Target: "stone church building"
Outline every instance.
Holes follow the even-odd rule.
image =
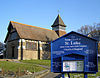
[[[50,43],[51,41],[56,39],[60,37],[65,34],[66,34],[66,26],[61,18],[59,14],[58,15],[56,19],[51,27],[52,27],[52,30],[47,29],[38,27],[37,26],[33,26],[29,25],[16,22],[12,21],[11,20],[8,26],[8,32],[5,39],[6,47],[6,52],[4,54],[4,58],[11,59],[25,60],[36,59],[50,59]]]

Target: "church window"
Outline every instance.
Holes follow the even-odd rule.
[[[37,49],[37,44],[34,42],[26,42],[26,50],[32,50],[36,51]]]
[[[15,47],[13,45],[12,50],[12,56],[14,59],[14,51]]]
[[[42,44],[42,50],[44,51],[48,51],[49,53],[51,49],[50,44]]]
[[[12,32],[10,38],[10,40],[13,40],[17,38],[17,33],[16,32]]]

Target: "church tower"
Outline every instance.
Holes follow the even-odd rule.
[[[66,34],[66,26],[61,18],[59,14],[58,15],[56,19],[51,27],[52,27],[52,31],[53,29],[57,34],[59,37],[60,37]]]

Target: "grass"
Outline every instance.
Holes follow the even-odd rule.
[[[31,64],[24,64],[12,62],[4,61],[0,61],[0,68],[1,68],[6,71],[14,71],[12,72],[17,71],[20,69],[20,71],[29,70],[27,71],[34,72],[38,72],[44,70],[45,68]]]
[[[36,64],[48,66],[51,66],[51,60],[21,60],[21,62],[26,63],[32,64]]]
[[[9,70],[9,71],[18,71],[18,69],[21,69],[23,71],[23,70],[28,70],[28,71],[33,72],[35,71],[36,72],[44,70],[45,68],[43,68],[34,64],[45,65],[45,66],[50,66],[50,63],[51,61],[50,60],[21,60],[21,62],[25,63],[25,64],[22,64],[22,63],[8,62],[8,61],[0,61],[0,68],[3,68],[6,71]],[[99,72],[96,73],[96,76],[93,77],[93,76],[90,75],[93,75],[93,74],[88,74],[88,78],[96,78],[97,76],[100,76],[100,58],[98,59],[98,70],[99,70]],[[77,76],[77,75],[81,75],[79,78],[82,77],[83,78],[84,75],[83,74],[77,74],[77,73],[76,74],[73,74],[72,73],[70,74],[72,78],[72,76],[75,76],[75,75]],[[27,65],[26,63],[28,63]],[[95,75],[95,74],[94,74]],[[74,77],[75,78],[75,77]],[[78,77],[77,77],[78,78]]]
[[[50,63],[51,61],[50,60],[21,60],[22,63],[9,62],[9,61],[0,61],[0,68],[3,69],[4,71],[13,71],[13,72],[19,71],[19,68],[21,71],[27,70],[31,72],[38,72],[46,69],[45,68],[38,66],[37,65],[45,65],[45,66],[50,66]],[[36,64],[38,64],[36,65]]]
[[[36,64],[43,65],[50,66],[50,62],[52,61],[49,60],[22,60],[21,62],[32,64]],[[95,75],[95,74],[88,74],[88,78],[96,78],[97,76],[100,76],[100,72],[97,72],[96,74],[96,77],[95,76]],[[72,76],[76,76],[74,75],[78,76],[76,75],[82,75],[76,78],[78,78],[82,77],[83,78],[84,75],[82,74],[76,74],[78,73],[72,74],[73,73],[70,74],[71,76],[73,78]],[[98,70],[100,70],[100,57],[98,60]],[[92,75],[93,75],[94,75],[93,77]],[[74,78],[75,78],[76,77],[74,77]]]

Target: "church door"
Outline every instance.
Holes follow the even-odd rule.
[[[12,58],[14,58],[14,51],[15,47],[13,45],[12,47]]]

